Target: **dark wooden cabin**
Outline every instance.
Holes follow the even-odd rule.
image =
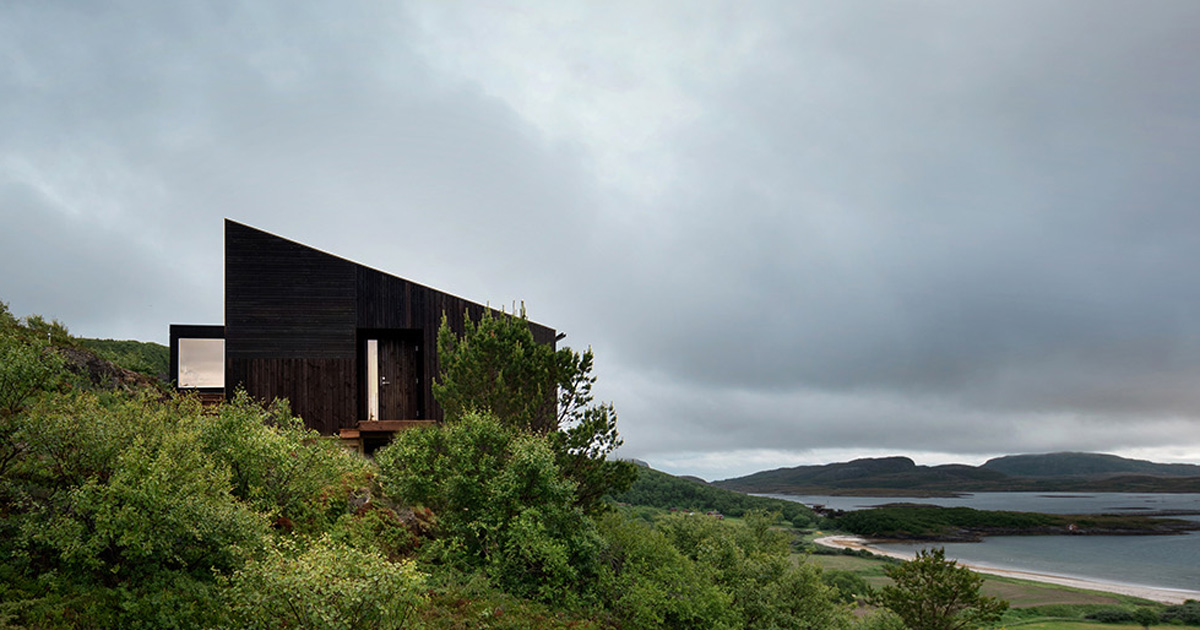
[[[437,374],[436,335],[444,313],[452,330],[463,333],[465,315],[478,322],[488,307],[338,257],[227,219],[225,223],[225,325],[171,325],[171,375],[178,387],[198,391],[201,395],[230,397],[240,387],[259,400],[289,399],[294,413],[320,433],[360,439],[367,450],[401,427],[442,420],[442,411],[432,395],[432,378]],[[555,330],[530,322],[534,337],[539,343],[555,344]],[[223,363],[212,363],[214,353],[220,352],[223,339]]]

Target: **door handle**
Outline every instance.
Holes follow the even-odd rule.
[[[382,377],[381,380],[381,385],[386,385],[390,384],[386,377]]]

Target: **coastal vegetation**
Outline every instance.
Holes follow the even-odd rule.
[[[910,504],[892,504],[868,509],[846,512],[831,519],[837,528],[862,536],[878,538],[942,541],[977,541],[988,535],[1143,535],[1176,534],[1200,528],[1200,523],[1189,520],[1126,514],[1108,515],[1061,515],[1024,512],[979,510],[973,508]]]
[[[607,458],[618,441],[613,407],[594,413],[589,388],[576,388],[573,403],[551,429],[503,419],[482,403],[470,402],[438,428],[405,432],[370,461],[305,428],[283,400],[265,405],[242,394],[214,408],[135,379],[95,379],[69,369],[70,333],[58,322],[47,336],[45,320],[17,319],[0,303],[0,570],[0,628],[531,628],[791,628],[900,629],[899,616],[868,604],[891,582],[876,559],[795,553],[799,531],[832,525],[798,504],[743,495]],[[546,371],[555,378],[590,384],[590,355],[551,355],[573,372]],[[1037,623],[1040,618],[1017,609],[1007,612],[1002,622]],[[1095,606],[1140,607],[1113,597]],[[1186,620],[1159,605],[1159,620]],[[626,505],[593,497],[618,496]]]
[[[1159,617],[1157,625],[1190,628],[1200,627],[1200,602],[1190,601],[1180,604],[1163,604],[1128,596],[1035,582],[1010,577],[987,574],[983,576],[980,594],[1007,601],[1009,606],[998,623],[999,627],[1041,630],[1112,630],[1139,628],[1143,626],[1133,621],[1135,614],[1146,618],[1151,612]],[[812,556],[811,560],[823,568],[823,575],[850,574],[859,577],[871,590],[864,596],[860,596],[859,601],[870,601],[878,591],[893,583],[886,572],[899,565],[900,560],[858,552],[850,554],[829,550]]]

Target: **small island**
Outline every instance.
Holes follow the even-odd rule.
[[[1183,513],[1103,514],[1072,514],[1066,515],[1025,512],[980,510],[964,507],[947,507],[906,503],[893,503],[873,508],[846,512],[837,511],[824,514],[833,520],[839,529],[870,539],[942,542],[979,542],[984,536],[1041,535],[1171,535],[1200,530],[1200,522],[1177,518]]]

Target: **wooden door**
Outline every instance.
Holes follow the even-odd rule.
[[[423,419],[424,411],[421,401],[422,383],[420,344],[414,336],[385,337],[378,340],[378,364],[379,420],[404,420]]]

